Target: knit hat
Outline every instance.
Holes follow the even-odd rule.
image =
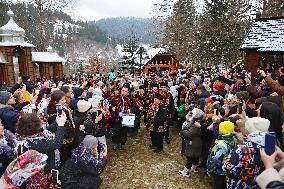
[[[93,91],[93,95],[96,96],[94,95],[103,96],[103,92],[100,88],[95,88]]]
[[[84,90],[84,89],[77,87],[76,86],[73,90],[74,98],[77,98],[83,94]]]
[[[235,124],[229,121],[223,121],[225,122],[221,122],[219,125],[219,133],[223,135],[225,135],[229,134],[233,132],[235,127],[234,125]]]
[[[156,93],[154,96],[154,98],[158,99],[163,101],[164,99],[164,95],[163,97],[160,93]]]
[[[12,95],[10,92],[4,91],[0,91],[0,104],[2,104],[6,105],[8,101]]]
[[[213,88],[218,91],[220,91],[224,90],[225,86],[225,84],[223,82],[217,81],[213,84]]]
[[[92,106],[90,102],[83,100],[79,100],[77,104],[78,110],[80,112],[87,112]]]
[[[201,109],[195,108],[192,110],[192,118],[196,119],[200,119],[203,118],[204,114],[204,113]]]
[[[243,101],[243,100],[246,101],[249,99],[249,93],[246,91],[241,91],[236,93],[237,98]]]
[[[254,132],[255,131],[259,131],[268,132],[269,127],[270,125],[270,121],[267,119],[259,117],[254,117],[252,118],[248,118],[246,122],[245,123],[245,129],[250,133]]]
[[[82,143],[83,143],[84,146],[88,149],[92,149],[97,146],[98,146],[98,139],[95,137],[91,135],[86,135]]]

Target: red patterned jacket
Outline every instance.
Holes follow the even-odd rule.
[[[121,124],[122,120],[122,116],[121,118],[119,115],[120,112],[125,113],[128,111],[130,104],[130,99],[128,97],[116,96],[117,97],[113,97],[110,101],[110,108],[111,118],[112,122],[117,124]],[[124,110],[123,108],[124,106]]]

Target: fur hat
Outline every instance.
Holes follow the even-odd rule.
[[[84,89],[77,87],[76,86],[73,90],[74,98],[77,98],[83,94],[84,90]]]
[[[10,92],[4,91],[0,91],[0,104],[2,104],[6,105],[8,101],[12,95]]]
[[[268,131],[270,125],[270,121],[267,119],[259,117],[254,117],[252,118],[248,118],[245,123],[245,129],[250,133],[254,132],[255,131],[269,132]]]
[[[80,112],[87,112],[92,106],[93,105],[89,102],[84,100],[79,100],[77,104],[78,110]]]
[[[229,134],[233,132],[235,127],[234,125],[235,124],[229,121],[223,121],[225,122],[221,122],[219,125],[219,133],[223,135],[225,135]]]
[[[83,141],[82,142],[84,146],[88,149],[92,149],[97,146],[98,146],[98,139],[95,137],[91,135],[86,135]]]

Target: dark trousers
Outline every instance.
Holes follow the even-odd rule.
[[[166,132],[155,132],[151,131],[150,134],[152,145],[154,146],[159,150],[163,150],[163,141],[165,133]]]
[[[197,166],[199,162],[199,158],[195,157],[187,157],[187,162],[185,167],[188,169],[189,169],[193,166],[191,165],[196,165]]]
[[[113,127],[113,142],[116,144],[120,144],[125,145],[126,141],[127,141],[127,129],[129,128],[125,127],[121,127],[123,126],[120,124],[114,124]]]
[[[166,131],[164,135],[165,136],[165,140],[169,140],[170,136],[169,137],[170,133],[169,130],[169,126],[168,126]]]
[[[225,175],[218,175],[214,174],[213,176],[213,180],[214,184],[213,185],[213,189],[225,189],[226,187],[226,179]]]
[[[182,128],[183,123],[185,122],[185,118],[178,118],[177,123],[177,131],[180,131]]]

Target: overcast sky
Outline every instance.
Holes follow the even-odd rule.
[[[127,16],[140,17],[147,18],[153,16],[152,12],[153,10],[153,0],[76,0],[73,7],[73,16],[79,17],[79,18],[90,21],[91,20],[97,20],[102,18],[113,17],[129,17]]]

